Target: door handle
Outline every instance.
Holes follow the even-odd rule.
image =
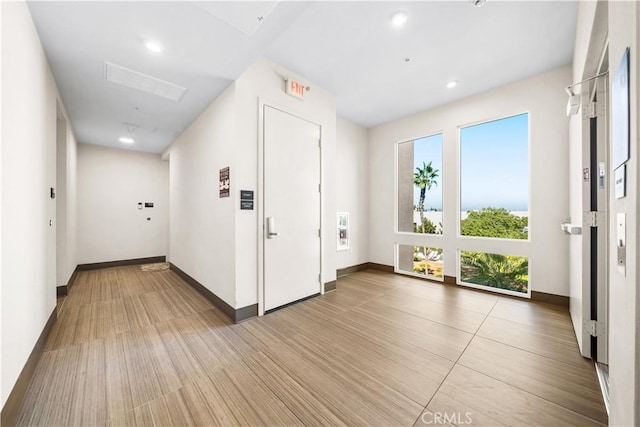
[[[267,238],[272,239],[278,236],[280,234],[279,233],[275,231],[275,218],[273,217],[268,217],[267,220]]]

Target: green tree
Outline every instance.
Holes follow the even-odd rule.
[[[461,221],[461,234],[466,236],[487,237],[518,239],[527,239],[528,233],[528,218],[515,216],[505,209],[501,208],[493,208],[489,207],[476,211],[470,211],[467,218]]]
[[[439,175],[439,170],[434,169],[431,161],[427,164],[423,161],[423,168],[416,167],[416,171],[414,174],[414,183],[420,190],[420,196],[418,205],[418,209],[420,213],[420,224],[422,228],[422,233],[425,233],[424,226],[424,204],[426,195],[426,191],[430,190],[435,184],[437,187],[437,179]]]
[[[422,225],[414,224],[414,233],[440,234],[435,224],[426,217],[425,216],[422,220]]]
[[[476,252],[462,251],[461,255],[462,269],[462,280],[466,282],[497,288],[506,289],[519,292],[527,292],[528,280],[528,258],[524,257],[482,253]]]

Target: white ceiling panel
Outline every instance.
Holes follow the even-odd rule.
[[[191,2],[30,2],[29,7],[52,70],[80,142],[152,152],[161,152],[234,80],[250,65],[263,55],[265,49],[310,4],[294,2],[278,4],[250,37]],[[188,89],[183,97],[177,102],[106,81],[104,77],[106,61]],[[136,142],[125,147],[117,139],[128,131],[123,122],[136,124],[140,126],[131,136]],[[149,52],[143,44],[149,39],[163,44],[164,50],[160,55]],[[221,3],[234,10],[235,2]]]
[[[578,2],[548,1],[524,1],[504,2],[488,0],[483,7],[474,8],[468,0],[423,2],[288,2],[261,1],[243,2],[30,2],[29,6],[51,67],[79,140],[83,142],[124,148],[118,141],[119,136],[131,136],[136,142],[126,148],[160,153],[234,80],[259,57],[265,56],[336,94],[339,114],[367,127],[373,126],[484,91],[570,63],[572,59]],[[104,77],[106,61],[185,89],[184,95],[176,101],[106,81]],[[403,28],[390,26],[391,15],[400,10],[409,16]],[[164,52],[154,54],[144,47],[149,39],[161,43]],[[449,79],[460,83],[453,89],[444,88]]]
[[[577,3],[556,1],[512,1],[504,2],[488,0],[484,6],[477,8],[467,1],[383,2],[316,2],[267,49],[267,56],[274,61],[304,76],[315,83],[337,94],[338,113],[362,125],[370,127],[459,99],[564,65],[571,64],[576,27]],[[390,18],[397,11],[404,11],[409,16],[404,28],[395,28],[390,25]],[[459,83],[455,89],[446,89],[445,84],[456,79]]]

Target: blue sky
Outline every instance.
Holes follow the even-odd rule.
[[[500,207],[515,211],[528,211],[528,113],[468,127],[460,130],[461,192],[461,202],[462,210],[479,209],[483,207]],[[442,210],[442,133],[432,136],[414,140],[414,168],[431,161],[434,168],[439,170],[438,184],[426,193],[425,210],[433,208]],[[416,187],[414,191],[414,204],[418,204],[420,190]]]
[[[461,202],[462,210],[479,209],[483,207],[498,207],[516,211],[528,211],[528,113],[520,115],[464,128],[460,130],[461,172]]]

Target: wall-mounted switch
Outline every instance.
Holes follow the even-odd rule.
[[[141,210],[143,209],[143,204],[144,203],[140,202],[138,204],[138,209]]]

